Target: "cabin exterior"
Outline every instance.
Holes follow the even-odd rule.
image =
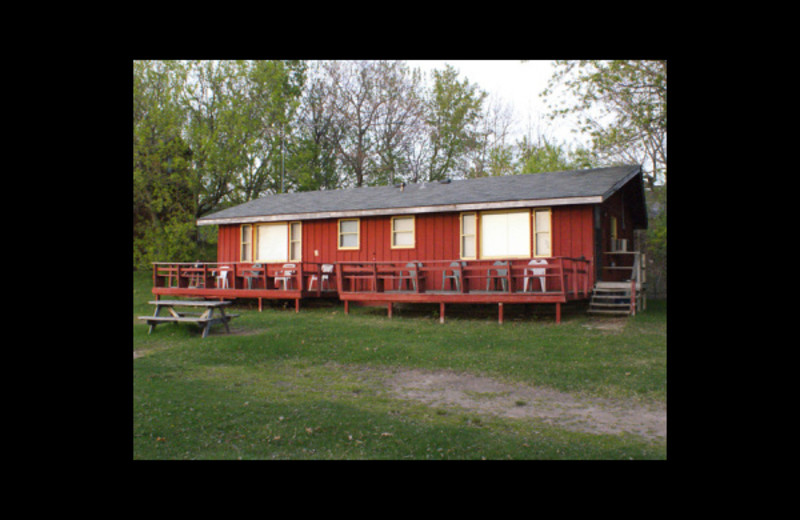
[[[627,283],[643,263],[633,249],[635,229],[646,229],[647,221],[640,165],[418,184],[297,193],[268,196],[200,218],[197,225],[218,225],[218,252],[215,264],[159,263],[154,265],[154,295],[190,295],[217,298],[293,299],[298,310],[302,298],[333,297],[344,300],[346,312],[350,301],[386,303],[390,316],[393,302],[440,302],[442,320],[446,303],[498,303],[501,322],[503,303],[554,303],[558,322],[561,303],[577,299],[589,299],[599,282]]]

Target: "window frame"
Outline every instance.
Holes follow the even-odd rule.
[[[479,257],[478,242],[478,233],[479,225],[478,212],[462,212],[459,216],[459,241],[460,259],[465,260],[475,260]],[[469,235],[464,233],[464,216],[469,215],[474,216],[475,224],[474,233]],[[473,256],[464,256],[464,238],[469,236],[473,238],[475,255]]]
[[[253,230],[254,232],[251,246],[252,250],[251,258],[250,262],[257,263],[275,263],[288,262],[290,254],[289,247],[289,238],[290,230],[288,227],[288,222],[261,222],[253,225]],[[285,252],[285,258],[281,260],[274,260],[257,258],[258,249],[258,234],[257,229],[264,226],[278,226],[283,225],[286,230],[287,242],[287,248]]]
[[[360,218],[343,218],[337,220],[337,250],[349,250],[351,251],[360,249]],[[356,228],[356,232],[354,233],[347,232],[348,235],[352,234],[356,234],[356,246],[342,246],[342,240],[341,242],[342,234],[341,224],[345,221],[354,221],[357,223]]]
[[[552,208],[546,207],[541,208],[532,208],[532,215],[532,258],[545,258],[552,257],[553,244],[552,221]],[[538,243],[537,236],[539,233],[548,234],[550,238],[550,251],[546,254],[541,254],[538,250]],[[536,212],[547,212],[548,216],[549,227],[547,231],[537,231],[537,219]]]
[[[252,262],[253,252],[252,248],[253,226],[252,224],[240,224],[239,260],[242,262]],[[249,228],[247,240],[245,240],[245,227]],[[249,259],[244,259],[242,253],[247,251]]]
[[[529,209],[512,209],[508,210],[486,211],[480,212],[481,216],[486,215],[498,214],[525,213],[527,214],[529,231],[526,235],[528,242],[528,253],[515,255],[488,256],[484,254],[484,235],[485,235],[480,227],[476,227],[476,232],[480,233],[480,249],[476,253],[481,260],[504,259],[516,259],[531,258],[532,246],[531,241],[532,237],[530,228],[532,224],[531,219],[531,213]],[[483,221],[483,217],[480,220],[481,226]]]
[[[288,252],[287,256],[289,262],[302,262],[302,221],[291,221],[287,223],[288,227]],[[292,257],[292,246],[294,242],[298,243],[298,252],[299,256],[296,258]],[[292,227],[296,223],[299,227],[299,237],[293,238]]]
[[[416,232],[415,234],[416,222],[415,215],[400,215],[391,217],[390,228],[390,249],[412,249],[416,248]],[[398,219],[410,219],[412,220],[411,231],[411,245],[395,245],[395,233],[408,233],[408,231],[396,231],[394,227],[395,221]]]

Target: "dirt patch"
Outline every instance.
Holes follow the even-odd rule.
[[[388,386],[397,397],[421,401],[436,407],[456,406],[474,412],[514,418],[535,418],[570,430],[601,434],[617,434],[625,432],[642,436],[650,440],[662,440],[666,438],[666,408],[657,406],[645,407],[635,403],[595,398],[591,399],[579,398],[571,394],[533,386],[505,384],[489,378],[457,373],[410,370],[396,373],[387,380]]]
[[[598,319],[591,321],[583,326],[588,329],[593,330],[599,330],[609,332],[617,333],[622,331],[627,323],[628,318],[606,318],[602,319]]]

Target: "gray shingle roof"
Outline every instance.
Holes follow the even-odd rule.
[[[201,217],[197,224],[211,224],[223,221],[234,222],[239,219],[247,220],[258,217],[275,217],[281,215],[290,215],[292,220],[305,213],[309,218],[320,217],[327,213],[425,207],[526,200],[541,200],[598,197],[605,199],[641,171],[639,165],[616,167],[458,180],[446,183],[407,184],[403,190],[390,186],[367,187],[325,191],[300,192],[268,196]]]

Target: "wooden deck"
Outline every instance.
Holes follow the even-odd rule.
[[[530,265],[528,259],[410,262],[340,262],[336,264],[337,295],[345,304],[345,314],[349,311],[349,301],[386,303],[388,315],[391,316],[393,303],[440,303],[440,321],[444,320],[445,304],[498,304],[498,322],[503,322],[503,305],[525,303],[556,304],[556,321],[560,322],[561,304],[573,300],[590,298],[591,292],[591,260],[580,258],[553,257],[545,259],[542,265]]]
[[[518,259],[403,262],[338,262],[334,264],[287,262],[278,264],[224,263],[155,263],[153,267],[153,292],[155,296],[186,296],[214,299],[257,298],[260,310],[263,299],[295,300],[295,310],[299,311],[301,300],[305,298],[338,298],[344,302],[346,314],[349,310],[349,302],[386,303],[390,317],[393,303],[440,303],[442,321],[446,304],[497,304],[501,323],[503,304],[554,304],[556,308],[556,322],[560,322],[561,304],[569,301],[590,298],[593,284],[591,259],[552,257],[534,260]]]
[[[322,267],[326,264],[294,262],[265,263],[217,262],[212,263],[158,262],[153,264],[153,287],[152,292],[156,297],[167,296],[181,296],[217,299],[258,298],[260,311],[263,299],[295,300],[295,310],[299,312],[300,300],[304,298],[336,297],[334,273],[325,273]]]

